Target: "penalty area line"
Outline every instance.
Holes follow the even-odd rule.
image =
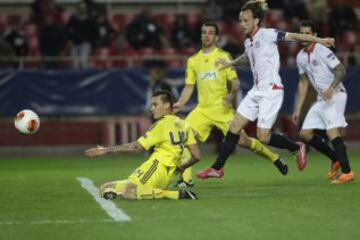
[[[58,225],[61,224],[80,224],[99,223],[113,223],[115,222],[111,219],[103,219],[91,220],[81,219],[79,220],[40,220],[27,222],[25,221],[6,221],[0,222],[0,226],[3,225],[33,225],[52,224]]]
[[[131,218],[120,209],[112,201],[106,200],[100,197],[98,193],[98,188],[96,187],[91,179],[84,177],[77,177],[77,179],[80,183],[83,188],[92,195],[95,200],[115,222],[122,222],[131,221]]]

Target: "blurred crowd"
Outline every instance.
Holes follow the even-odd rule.
[[[152,56],[164,56],[170,67],[181,67],[185,63],[179,58],[170,58],[174,56],[181,56],[185,59],[199,48],[201,24],[206,21],[216,21],[222,30],[218,45],[231,53],[235,57],[243,51],[242,43],[244,38],[237,24],[238,12],[245,0],[241,1],[225,0],[208,0],[200,10],[179,14],[175,12],[163,13],[154,12],[149,6],[140,8],[138,13],[109,12],[107,7],[92,0],[82,0],[77,3],[73,11],[66,10],[53,0],[35,0],[31,5],[31,18],[25,22],[16,20],[0,23],[2,34],[0,41],[0,55],[2,60],[13,57],[41,57],[41,64],[34,66],[49,69],[54,69],[67,67],[78,68],[101,67],[129,67],[129,59],[136,59],[130,64],[134,66],[143,64],[143,60],[136,61],[137,56],[148,58]],[[345,65],[360,65],[359,51],[360,47],[359,33],[360,23],[355,10],[357,6],[349,5],[350,1],[339,0],[335,1],[327,0],[268,0],[270,10],[266,18],[266,25],[285,31],[297,31],[297,25],[302,20],[310,18],[316,21],[319,36],[333,36],[337,41],[335,50]],[[279,46],[282,64],[288,66],[294,65],[296,53],[300,50],[298,44],[285,44]],[[0,61],[2,67],[19,67],[19,62]],[[58,60],[67,57],[73,61],[67,64]]]

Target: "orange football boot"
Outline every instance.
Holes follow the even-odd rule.
[[[331,166],[331,167],[328,173],[327,174],[327,178],[330,180],[332,180],[337,177],[340,167],[340,162],[338,161],[336,161],[332,163]]]
[[[346,174],[345,173],[341,174],[338,178],[331,182],[334,184],[342,184],[347,183],[353,180],[354,180],[355,176],[354,172],[352,171]]]

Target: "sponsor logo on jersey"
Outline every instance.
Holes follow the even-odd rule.
[[[215,80],[217,78],[217,74],[216,71],[213,71],[209,72],[205,72],[200,74],[200,80],[203,81],[208,81]]]

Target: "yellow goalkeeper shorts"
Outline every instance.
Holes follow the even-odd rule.
[[[196,107],[186,118],[185,120],[197,134],[200,141],[205,142],[208,138],[213,128],[215,127],[221,131],[225,136],[229,128],[230,124],[234,118],[235,114],[233,108],[227,108],[223,107],[207,109],[198,107]]]
[[[150,159],[146,161],[131,174],[128,178],[130,181],[136,185],[142,185],[151,188],[155,188],[166,189],[169,185],[171,181],[176,168],[175,166],[169,167],[163,164],[158,160],[154,158],[150,158]]]

